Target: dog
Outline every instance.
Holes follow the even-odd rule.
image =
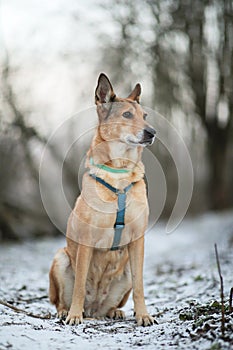
[[[99,318],[124,319],[126,314],[121,310],[133,290],[134,314],[139,326],[149,326],[155,322],[154,318],[148,314],[144,299],[143,280],[144,245],[144,234],[147,226],[149,212],[144,174],[144,168],[141,158],[144,147],[153,143],[156,133],[154,129],[146,120],[147,115],[139,103],[141,92],[141,87],[138,83],[127,98],[117,97],[110,81],[106,75],[101,72],[95,92],[95,101],[99,121],[96,132],[87,155],[86,166],[89,170],[83,177],[81,193],[68,220],[66,236],[67,246],[58,250],[54,258],[49,275],[50,279],[49,294],[51,303],[56,306],[58,318],[65,319],[66,324],[72,325],[82,323],[84,317]]]

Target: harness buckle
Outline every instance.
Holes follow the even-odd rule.
[[[120,223],[119,225],[119,223],[115,223],[114,228],[118,229],[122,229],[126,226],[125,225],[124,223]]]

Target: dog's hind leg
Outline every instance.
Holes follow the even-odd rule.
[[[59,249],[55,256],[50,270],[49,277],[50,282],[49,291],[50,302],[56,306],[58,318],[62,318],[66,317],[70,308],[72,297],[74,282],[74,276],[71,265],[70,259],[67,253],[65,248]]]
[[[109,310],[106,316],[112,319],[125,319],[125,315],[124,311],[119,308],[123,307],[125,305],[131,292],[131,288],[128,292],[127,291],[119,304],[117,308],[114,307]]]

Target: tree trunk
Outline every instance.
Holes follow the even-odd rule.
[[[209,176],[209,205],[210,209],[216,210],[220,210],[229,207],[230,203],[230,198],[231,194],[227,187],[227,176],[226,172],[227,168],[227,146],[228,144],[227,139],[226,130],[220,128],[215,124],[210,127],[208,131],[208,157],[210,173]]]

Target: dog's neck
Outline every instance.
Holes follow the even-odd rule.
[[[105,165],[114,169],[125,169],[125,172],[117,175],[118,178],[131,180],[132,183],[138,181],[144,177],[144,167],[141,161],[143,147],[139,146],[130,146],[124,143],[117,140],[109,141],[107,142],[101,138],[100,134],[97,131],[90,148],[87,154],[87,161],[86,166],[90,168],[92,173],[96,173],[96,175],[103,177],[107,176],[108,178],[111,177],[112,179],[116,178],[115,174],[105,174],[108,172],[105,170],[101,170],[94,165],[100,164]]]

